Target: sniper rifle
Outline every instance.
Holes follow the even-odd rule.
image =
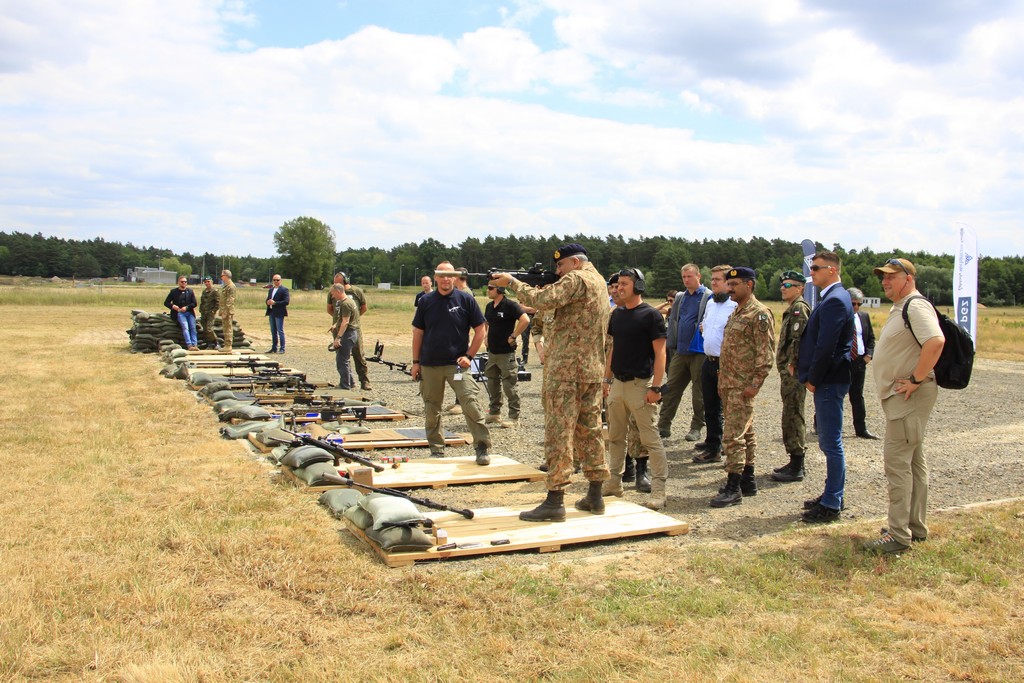
[[[383,472],[386,468],[362,456],[353,453],[344,448],[340,444],[324,439],[318,439],[308,434],[298,433],[282,429],[285,432],[292,436],[292,440],[271,437],[272,440],[295,447],[302,445],[309,445],[318,447],[330,453],[334,458],[334,465],[338,466],[341,460],[348,462],[355,462],[370,467],[377,472]]]
[[[405,499],[415,504],[435,510],[453,512],[469,519],[474,519],[474,510],[466,509],[460,509],[433,501],[429,499],[412,496],[402,491],[390,488],[380,487],[359,483],[349,478],[327,473],[320,477],[326,481],[350,487],[384,494]]]

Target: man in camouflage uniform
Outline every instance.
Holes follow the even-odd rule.
[[[372,389],[368,377],[368,365],[363,350],[363,338],[361,328],[358,332],[358,337],[352,349],[351,357],[354,362],[356,373],[360,382],[361,390],[368,391]],[[347,275],[343,272],[339,272],[334,275],[333,284],[342,284],[348,297],[352,298],[357,306],[360,317],[366,313],[367,309],[366,298],[362,289],[350,283]],[[328,290],[327,301],[327,313],[333,317],[335,312],[335,303],[329,288]]]
[[[236,289],[232,279],[232,272],[226,269],[221,272],[222,288],[219,294],[219,308],[223,331],[223,346],[222,351],[226,353],[232,351],[233,343],[233,329],[232,322],[234,317],[235,307]]]
[[[214,322],[219,306],[219,292],[213,288],[212,276],[206,276],[204,279],[204,289],[201,296],[199,309],[201,316],[201,325],[206,348],[216,348],[218,344],[216,336],[214,332]]]
[[[784,445],[790,459],[786,465],[775,469],[770,476],[774,481],[787,482],[803,481],[805,475],[804,463],[806,443],[805,406],[806,388],[797,377],[797,372],[800,340],[806,327],[811,311],[803,296],[806,280],[805,276],[800,272],[789,270],[781,275],[781,297],[788,305],[783,314],[776,361],[781,380],[782,413],[781,422]]]
[[[547,311],[555,312],[551,324],[545,327],[545,359],[542,396],[545,415],[545,455],[547,467],[547,499],[533,510],[521,513],[520,518],[526,521],[561,521],[565,520],[564,489],[570,484],[574,448],[582,460],[583,472],[589,483],[586,504],[592,514],[603,514],[602,484],[609,477],[601,428],[602,381],[605,361],[604,347],[609,311],[605,281],[589,261],[585,247],[572,242],[554,251],[558,281],[543,288],[527,285],[505,273],[496,274],[491,283],[511,289],[522,302],[537,309],[542,316]]]
[[[743,495],[756,495],[757,491],[754,475],[756,440],[753,428],[753,412],[755,399],[772,366],[775,353],[774,319],[771,311],[753,296],[756,274],[751,268],[741,267],[732,269],[726,273],[729,295],[738,305],[726,324],[721,350],[718,386],[724,409],[723,448],[726,460],[727,482],[710,504],[715,508],[741,504]]]

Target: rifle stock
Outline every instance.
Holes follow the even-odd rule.
[[[542,263],[537,263],[529,269],[507,269],[495,267],[489,268],[486,273],[468,273],[469,276],[484,277],[491,281],[497,273],[507,273],[516,279],[532,286],[543,286],[551,284],[557,281],[559,277],[555,272],[544,269]]]

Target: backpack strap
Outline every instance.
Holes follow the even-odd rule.
[[[908,311],[911,302],[916,299],[921,299],[927,301],[937,316],[937,311],[932,303],[924,296],[919,294],[908,297],[904,304],[902,311],[902,315],[905,327],[910,330],[919,346],[923,346],[914,332],[909,318]]]

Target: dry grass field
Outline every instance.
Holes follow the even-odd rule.
[[[270,470],[241,444],[219,438],[215,416],[178,382],[161,378],[155,357],[127,353],[128,308],[158,310],[163,294],[42,292],[0,287],[0,316],[9,355],[0,386],[5,493],[0,499],[0,681],[497,681],[501,680],[884,681],[1020,681],[1024,673],[1024,504],[1016,502],[937,513],[935,538],[900,558],[871,558],[855,550],[854,539],[876,531],[880,520],[782,533],[744,543],[695,543],[683,537],[652,539],[635,552],[573,558],[571,553],[537,555],[535,563],[510,562],[499,556],[389,570],[300,490],[271,483]],[[989,311],[981,328],[981,355],[1024,361],[1024,317],[1014,311]],[[370,337],[407,343],[410,292],[375,295]],[[299,294],[289,322],[289,344],[322,344],[325,325],[321,293]],[[241,310],[239,324],[266,336],[261,310]]]

